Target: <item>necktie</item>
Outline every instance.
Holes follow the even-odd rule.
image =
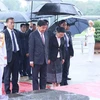
[[[44,39],[43,34],[42,32],[41,37],[43,44],[45,44],[45,40]]]
[[[68,49],[67,46],[68,48],[67,43],[67,38],[65,34],[64,36],[66,48],[66,51]]]
[[[16,44],[14,36],[14,32],[12,31],[11,30],[12,36],[12,38],[14,50],[15,53],[17,51]]]

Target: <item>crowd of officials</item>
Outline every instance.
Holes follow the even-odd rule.
[[[74,56],[74,52],[72,42],[71,34],[69,30],[70,25],[64,20],[59,21],[57,26],[56,26],[54,31],[51,34],[49,30],[48,31],[49,26],[49,22],[46,20],[39,20],[37,23],[37,25],[32,23],[28,24],[21,24],[20,26],[20,30],[14,29],[14,18],[8,18],[6,21],[6,26],[3,31],[3,32],[5,36],[6,49],[7,53],[7,66],[4,67],[4,73],[3,77],[5,89],[6,94],[14,93],[18,93],[19,91],[18,78],[18,74],[19,72],[21,77],[26,76],[28,76],[31,81],[32,79],[33,86],[33,90],[45,89],[46,87],[47,82],[52,83],[54,88],[55,87],[61,85],[68,85],[67,80],[71,80],[72,79],[68,77],[69,71],[70,62],[70,58]],[[12,76],[12,90],[10,90],[10,79]]]

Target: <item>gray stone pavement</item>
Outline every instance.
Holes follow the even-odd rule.
[[[75,56],[72,58],[71,59],[71,63],[70,67],[69,76],[70,77],[73,79],[67,83],[71,84],[75,84],[89,82],[93,82],[100,81],[100,54],[96,54],[95,53],[93,62],[89,62],[87,61],[88,59],[88,51],[87,47],[83,47],[84,49],[83,48],[83,52],[82,54],[81,46],[77,45],[74,45]]]
[[[93,62],[89,62],[87,61],[88,55],[88,51],[87,47],[83,47],[84,49],[83,48],[83,52],[82,54],[81,46],[80,44],[74,45],[75,56],[72,58],[71,59],[71,63],[70,67],[69,76],[70,78],[71,76],[72,80],[68,81],[69,85],[72,84],[77,84],[91,82],[100,82],[100,54],[95,54],[94,56],[94,60]],[[95,98],[86,96],[79,95],[67,92],[62,91],[48,90],[43,90],[45,91],[41,91],[41,93],[38,93],[40,91],[35,92],[37,93],[30,92],[28,94],[26,93],[15,94],[15,97],[14,95],[10,96],[9,100],[27,100],[25,99],[30,100],[100,100],[99,98]],[[22,79],[21,77],[21,81],[25,81],[31,83],[31,81],[29,81],[27,77],[23,77]]]
[[[69,81],[68,80],[69,85],[72,84],[78,84],[88,82],[96,82],[100,81],[100,54],[94,54],[94,60],[93,62],[89,62],[87,61],[88,57],[88,51],[87,47],[84,47],[83,54],[80,47],[75,45],[74,48],[75,54],[73,58],[71,58],[70,67],[69,73],[69,77],[73,78]],[[27,77],[22,77],[20,81],[23,82],[23,81],[26,82],[24,81],[31,83],[30,79],[29,81]]]

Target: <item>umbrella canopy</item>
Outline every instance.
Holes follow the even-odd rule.
[[[1,1],[0,4],[0,11],[8,11],[8,9]]]
[[[37,20],[43,18],[53,17],[51,16],[53,15],[40,15],[32,14],[32,15],[31,17],[31,12],[26,12],[26,14],[32,21]]]
[[[14,11],[9,11],[7,12],[0,12],[0,22],[5,22],[7,18],[12,17],[13,17],[15,22],[18,23],[20,23],[21,21],[21,23],[30,21],[30,18],[25,14],[20,12]]]
[[[2,31],[5,25],[3,25],[5,24],[0,22],[0,33]]]
[[[40,1],[51,2],[56,2],[54,3],[62,2],[62,0],[25,0],[28,1]]]
[[[71,16],[63,19],[66,20],[66,21],[70,26],[69,32],[70,31],[72,35],[79,34],[85,30],[85,29],[89,27],[88,22],[86,19],[80,17],[76,17],[72,16],[74,17]],[[56,22],[49,28],[48,32],[49,30],[49,35],[51,35],[52,37],[52,35],[55,30],[55,29],[57,26],[59,22],[57,22]],[[60,21],[62,19],[58,20]]]
[[[66,19],[66,21],[70,26],[70,30],[69,31],[73,34],[71,35],[78,34],[82,33],[85,29],[89,27],[88,22],[86,19],[79,17],[81,18],[77,17],[70,17]]]
[[[34,13],[40,15],[79,15],[79,13],[77,11],[75,6],[71,4],[63,3],[45,3],[47,4],[43,4],[37,7],[33,12]]]

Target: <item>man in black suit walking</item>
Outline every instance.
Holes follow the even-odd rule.
[[[18,77],[19,63],[19,59],[20,45],[20,39],[19,34],[16,29],[15,31],[14,28],[14,18],[10,17],[12,18],[8,18],[6,21],[7,24],[7,28],[3,31],[5,35],[6,46],[7,50],[7,65],[4,70],[4,80],[5,90],[6,94],[10,94],[11,93],[10,86],[10,76],[12,73],[12,93],[17,93],[19,90],[18,81]]]
[[[29,39],[29,53],[30,65],[32,68],[32,74],[33,80],[32,78],[33,82],[33,90],[37,90],[39,89],[38,82],[38,72],[40,72],[40,89],[45,89],[46,87],[46,83],[47,67],[47,63],[48,59],[47,54],[48,56],[47,41],[47,37],[45,33],[45,32],[47,28],[47,23],[43,20],[39,20],[37,26],[38,24],[37,29],[37,30],[31,33]]]

